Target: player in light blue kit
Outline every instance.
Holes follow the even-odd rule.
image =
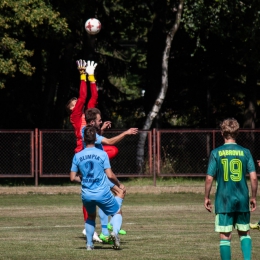
[[[86,144],[86,148],[80,152],[75,154],[73,158],[70,176],[70,181],[81,182],[82,187],[81,192],[82,201],[87,210],[88,214],[89,214],[85,224],[86,234],[86,242],[87,250],[93,250],[94,246],[92,240],[95,229],[96,210],[96,206],[102,209],[106,215],[111,215],[113,223],[113,231],[110,236],[110,238],[114,244],[113,249],[120,249],[120,242],[118,234],[122,224],[122,218],[121,209],[122,199],[118,197],[114,197],[107,183],[107,178],[113,183],[121,189],[125,188],[118,180],[112,171],[107,153],[95,147],[96,135],[96,128],[91,126],[84,129],[84,140]],[[80,171],[82,180],[76,175]]]
[[[111,138],[107,138],[103,136],[99,135],[102,134],[101,125],[102,124],[101,113],[99,109],[95,108],[90,108],[85,111],[85,119],[88,126],[94,126],[97,130],[95,146],[97,148],[103,150],[103,145],[110,146],[110,145],[114,145],[123,139],[125,136],[130,135],[136,135],[138,132],[138,128],[131,128],[125,131],[118,135]],[[106,243],[109,237],[109,234],[108,227],[110,231],[113,225],[113,219],[111,219],[109,223],[108,220],[108,216],[101,210],[103,209],[99,209],[99,215],[101,223],[102,231],[102,232],[99,237],[102,241]],[[125,194],[119,193],[108,183],[112,189],[112,190],[115,194],[117,198],[118,196],[123,199]],[[111,122],[106,122],[103,124],[107,123],[105,128],[110,128],[111,126]],[[123,230],[119,230],[119,234],[123,234],[127,233]],[[103,126],[102,128],[104,128],[104,124]],[[82,131],[82,135],[83,137],[83,133]]]

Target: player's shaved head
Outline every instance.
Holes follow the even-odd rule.
[[[224,138],[228,140],[229,139],[236,139],[237,135],[238,135],[239,125],[238,121],[236,119],[232,118],[230,118],[223,120],[220,124],[220,126],[221,132]]]

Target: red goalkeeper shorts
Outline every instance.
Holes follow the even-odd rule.
[[[107,145],[103,145],[104,152],[105,151],[108,155],[109,159],[111,159],[115,157],[118,153],[118,148],[115,146]]]

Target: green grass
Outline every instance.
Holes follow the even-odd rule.
[[[84,228],[80,196],[76,194],[66,195],[44,195],[38,194],[16,195],[0,195],[0,259],[6,260],[10,259],[14,260],[55,259],[61,260],[110,259],[161,259],[192,260],[196,259],[205,260],[219,259],[219,241],[218,234],[214,232],[214,215],[207,212],[203,205],[204,199],[203,194],[187,193],[164,193],[160,194],[128,194],[123,205],[123,228],[127,231],[127,235],[121,237],[121,250],[115,251],[109,245],[95,244],[95,251],[85,251],[85,240],[81,233]],[[232,245],[232,259],[242,259],[239,240],[234,230]],[[260,233],[252,230],[251,234],[253,241],[253,259],[258,259],[258,242]],[[252,214],[252,220],[258,221],[260,210]],[[100,232],[99,220],[97,220],[97,231]]]
[[[204,182],[205,178],[177,177],[157,177],[156,180],[156,185],[159,186],[170,186],[178,184],[200,184],[200,185]],[[16,187],[23,186],[35,186],[35,182],[34,179],[30,178],[0,178],[0,187],[3,186],[18,186]],[[71,183],[68,176],[65,178],[41,178],[40,177],[38,186],[46,186],[50,185],[51,186],[55,185],[64,186],[78,185],[79,184]],[[154,185],[154,182],[153,177],[145,178],[128,178],[118,177],[120,181],[129,186],[135,186]]]
[[[183,185],[187,185],[191,184],[193,185],[195,184],[204,185],[205,178],[197,178],[179,177],[157,177],[156,180],[156,186],[168,186],[179,185],[179,184]],[[127,178],[126,180],[122,179],[122,181],[125,185],[130,186],[145,186],[154,185],[154,181],[153,178]]]

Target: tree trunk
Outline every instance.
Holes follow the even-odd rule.
[[[169,32],[166,38],[166,45],[163,53],[162,62],[162,77],[161,90],[151,110],[147,116],[145,123],[144,122],[143,130],[149,130],[152,124],[154,119],[158,114],[161,108],[163,102],[165,98],[168,87],[168,64],[169,56],[171,48],[172,41],[179,27],[183,8],[183,1],[185,0],[180,0],[177,11],[176,18],[175,22],[172,28]],[[147,135],[147,132],[142,132],[139,136],[139,140],[137,150],[137,169],[139,173],[143,173],[144,159],[144,147]]]

